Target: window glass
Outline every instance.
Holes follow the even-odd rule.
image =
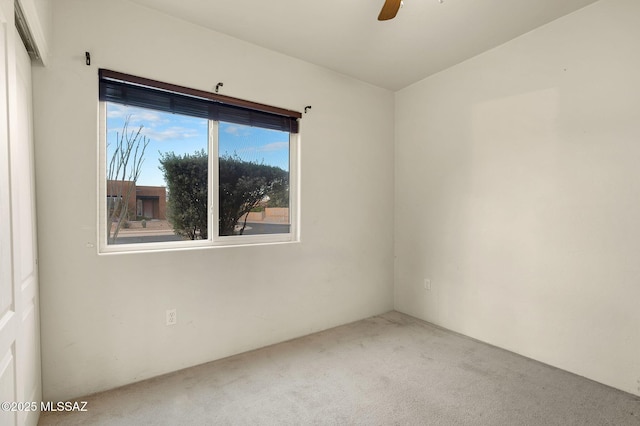
[[[295,140],[288,131],[227,122],[105,101],[103,105],[104,119],[102,142],[102,205],[104,241],[100,245],[108,251],[127,251],[190,245],[197,240],[201,244],[218,245],[287,241],[295,240],[292,228],[294,214],[292,201],[292,144]]]
[[[176,241],[206,237],[206,226],[203,235],[199,229],[188,232],[176,232],[173,225],[180,212],[171,211],[172,203],[163,163],[172,158],[199,157],[204,159],[204,186],[202,196],[195,203],[200,203],[204,212],[206,225],[207,193],[208,120],[204,119],[106,102],[106,154],[107,244],[122,244]]]
[[[274,234],[290,232],[289,177],[289,133],[281,131],[221,122],[219,126],[219,236]]]

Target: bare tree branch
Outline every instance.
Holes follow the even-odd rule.
[[[120,230],[129,217],[129,200],[132,195],[141,172],[145,151],[150,141],[147,137],[142,134],[143,127],[141,124],[136,131],[129,131],[130,116],[127,116],[123,125],[122,133],[116,133],[116,145],[109,161],[107,176],[107,195],[109,199],[107,205],[108,225],[108,239],[110,244],[115,243]]]

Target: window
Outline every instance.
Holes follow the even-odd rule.
[[[297,170],[298,120],[302,115],[296,112],[101,69],[100,74],[100,201],[99,210],[100,252],[113,252],[297,241]]]

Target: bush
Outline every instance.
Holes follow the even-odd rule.
[[[252,210],[267,196],[271,196],[275,188],[288,186],[288,172],[278,167],[244,161],[237,156],[224,156],[219,158],[219,174],[220,178],[219,201],[220,210],[219,235],[225,235],[242,234],[244,230],[244,224],[236,233],[236,226],[241,217]]]
[[[280,168],[241,160],[238,156],[221,156],[219,160],[219,235],[223,236],[243,233],[244,225],[236,232],[236,226],[241,217],[256,208],[261,201],[267,196],[282,200],[286,197],[288,206],[288,172]],[[161,154],[160,163],[169,192],[167,217],[174,227],[174,233],[193,239],[207,239],[207,214],[208,154],[202,150],[192,154],[177,155],[172,152]]]
[[[172,152],[161,154],[160,167],[163,172],[169,194],[168,202],[167,217],[173,226],[175,234],[187,237],[192,240],[207,238],[207,210],[208,180],[208,154],[202,150],[192,154],[177,155]]]

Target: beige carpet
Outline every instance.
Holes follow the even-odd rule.
[[[294,340],[88,397],[88,413],[43,413],[39,425],[297,425],[301,424],[364,425],[640,425],[640,398],[450,332],[396,312],[386,314]]]

